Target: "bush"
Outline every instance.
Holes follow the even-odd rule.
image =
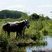
[[[48,35],[48,31],[44,29],[43,32],[43,33],[45,36]]]
[[[1,36],[0,37],[0,47],[2,52],[5,52],[7,49],[8,42],[7,39]]]
[[[36,30],[36,32],[31,39],[35,41],[38,40],[42,40],[42,36],[39,31],[37,32]]]

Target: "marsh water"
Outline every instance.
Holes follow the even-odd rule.
[[[42,44],[41,46],[27,46],[27,47],[21,47],[21,49],[20,50],[24,52],[32,52],[32,50],[52,49],[52,37],[49,36],[46,36],[44,40],[47,41],[47,45],[43,46]],[[22,50],[21,50],[22,49]]]

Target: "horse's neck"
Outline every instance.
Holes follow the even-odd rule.
[[[19,27],[24,28],[25,27],[25,23],[23,22],[19,24],[18,23]]]

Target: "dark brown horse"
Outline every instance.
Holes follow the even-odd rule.
[[[3,30],[8,33],[8,36],[10,36],[10,32],[16,32],[16,38],[18,34],[19,35],[23,35],[26,28],[26,27],[29,28],[30,24],[29,26],[29,21],[27,20],[23,20],[19,22],[18,21],[16,22],[11,23],[9,22],[3,25]]]

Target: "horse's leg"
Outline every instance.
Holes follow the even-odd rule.
[[[16,39],[18,35],[18,32],[16,32]]]
[[[19,32],[20,37],[22,37],[22,31]]]
[[[25,28],[27,27],[24,27],[22,33],[23,36],[25,33]]]
[[[24,28],[22,32],[24,32],[22,34],[24,35],[25,34],[25,30]]]
[[[8,33],[8,37],[10,37],[10,32],[6,32]]]

